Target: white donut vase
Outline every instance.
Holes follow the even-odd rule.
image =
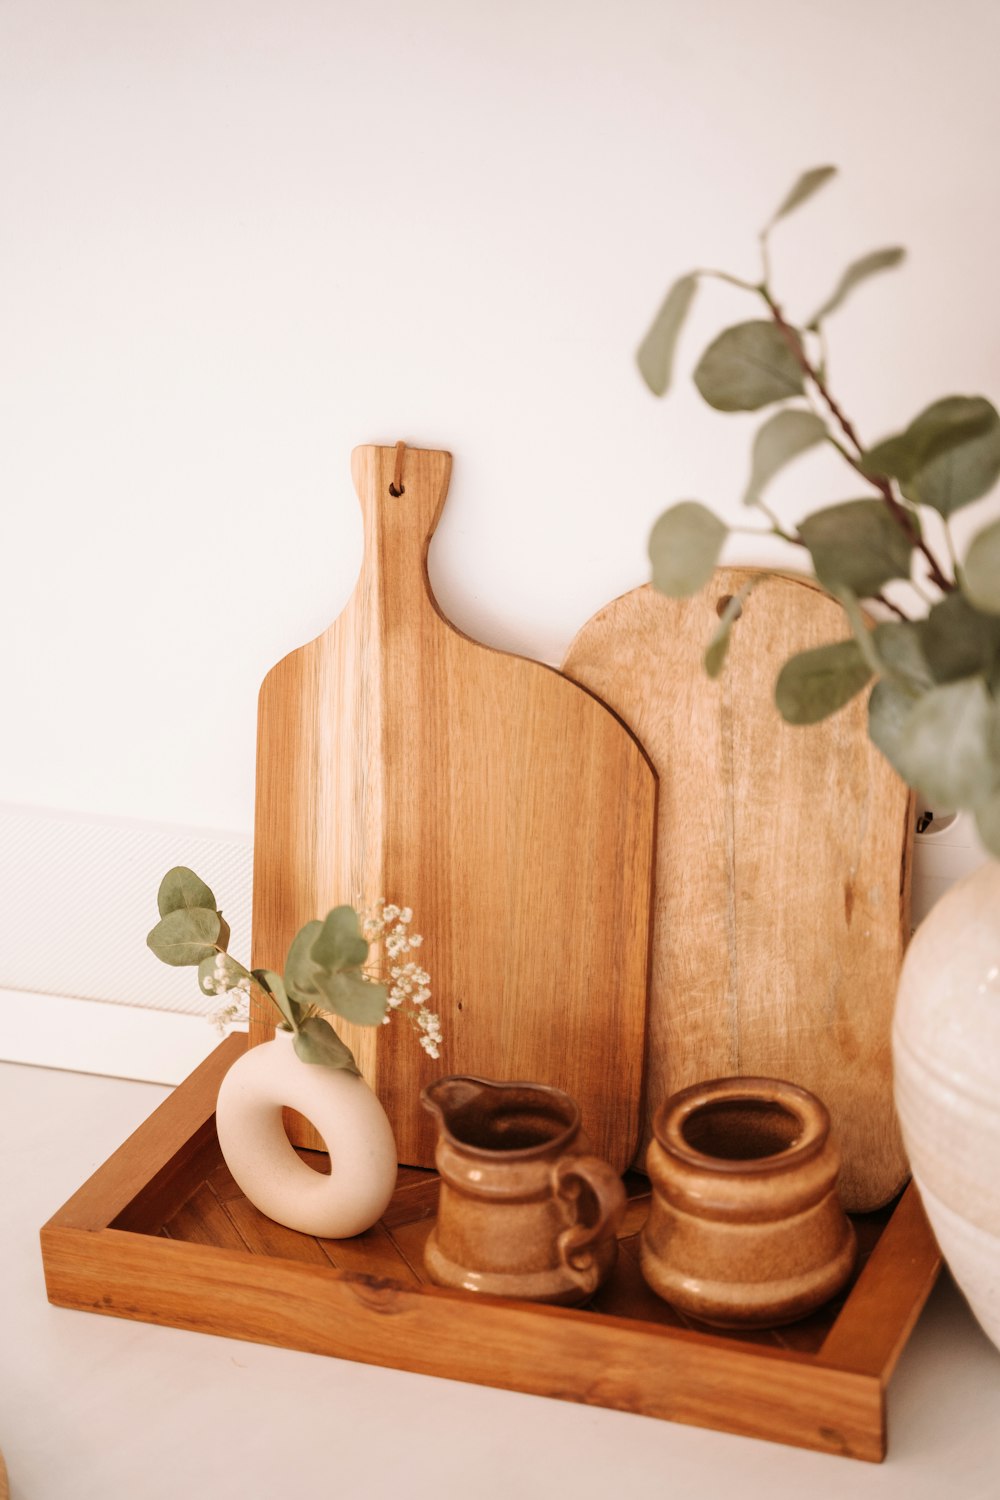
[[[361,1077],[348,1071],[300,1061],[294,1050],[292,1034],[278,1030],[273,1040],[250,1048],[228,1071],[217,1096],[216,1125],[221,1152],[235,1181],[250,1202],[274,1221],[306,1234],[332,1238],[352,1237],[373,1226],[385,1211],[394,1190],[397,1171],[396,1146],[389,1121],[376,1096]],[[283,1129],[282,1108],[292,1107],[314,1124],[330,1156],[330,1174],[321,1174],[300,1160]]]

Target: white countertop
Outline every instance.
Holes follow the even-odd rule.
[[[738,1487],[739,1499],[854,1500],[997,1500],[1000,1495],[1000,1359],[946,1277],[938,1286],[898,1366],[889,1391],[889,1457],[881,1467],[609,1411],[51,1307],[45,1297],[37,1229],[169,1092],[160,1086],[5,1064],[0,1073],[0,1446],[8,1461],[12,1500],[287,1500],[316,1496],[499,1500],[606,1500],[720,1500]]]

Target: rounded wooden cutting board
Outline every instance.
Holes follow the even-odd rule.
[[[865,693],[821,725],[787,726],[774,707],[772,688],[788,655],[846,637],[843,612],[810,581],[774,575],[750,596],[733,630],[728,662],[716,682],[704,673],[703,655],[725,601],[756,575],[751,570],[721,569],[699,596],[677,602],[644,586],[608,604],[583,627],[570,646],[563,671],[605,701],[637,735],[659,774],[656,880],[642,1159],[654,1112],[671,1093],[698,1081],[732,1075],[761,1075],[790,1080],[816,1093],[828,1106],[843,1157],[841,1192],[850,1210],[871,1210],[895,1197],[908,1173],[892,1101],[889,1027],[899,969],[909,930],[909,880],[913,817],[908,790],[867,738]]]
[[[338,1026],[390,1116],[402,1163],[432,1166],[436,1124],[420,1104],[421,1087],[444,1072],[561,1086],[578,1102],[593,1149],[623,1170],[636,1151],[639,1133],[656,795],[655,775],[634,737],[605,706],[550,667],[477,644],[446,622],[432,595],[426,565],[428,546],[445,502],[452,460],[443,452],[407,448],[401,462],[392,447],[357,448],[351,468],[365,523],[365,557],[356,590],[341,615],[318,639],[291,653],[266,674],[259,700],[253,919],[253,964],[280,971],[297,929],[338,903],[380,899],[411,906],[444,1035],[439,1061],[428,1057],[400,1016],[389,1027]],[[258,1009],[251,1020],[252,1043],[272,1035],[274,1018]],[[318,1136],[298,1130],[300,1144],[322,1146]]]

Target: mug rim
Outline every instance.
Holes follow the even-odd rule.
[[[738,1177],[794,1169],[818,1154],[827,1142],[830,1130],[830,1114],[821,1100],[805,1088],[787,1081],[761,1076],[715,1078],[697,1083],[675,1093],[657,1110],[653,1123],[654,1140],[672,1157],[694,1168],[717,1175]],[[744,1158],[718,1156],[700,1150],[689,1142],[684,1133],[685,1127],[695,1113],[721,1103],[769,1105],[793,1116],[801,1126],[799,1134],[789,1145],[766,1155]]]

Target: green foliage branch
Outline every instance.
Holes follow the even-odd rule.
[[[843,607],[849,632],[843,640],[790,657],[777,678],[774,701],[787,722],[803,725],[823,720],[871,685],[867,719],[871,739],[909,784],[942,807],[972,810],[984,845],[1000,857],[1000,520],[978,531],[960,563],[949,527],[951,515],[987,495],[1000,475],[1000,415],[982,396],[951,396],[932,403],[902,430],[867,448],[829,384],[825,323],[866,280],[901,265],[905,253],[898,245],[875,250],[852,262],[814,314],[797,325],[787,317],[772,288],[769,240],[772,229],[828,183],[837,169],[824,165],[802,173],[760,233],[762,277],[756,284],[717,270],[700,269],[679,278],[669,290],[637,354],[639,369],[650,391],[663,397],[671,386],[677,342],[702,279],[722,279],[759,299],[764,315],[725,329],[710,343],[693,371],[694,384],[708,404],[723,413],[772,409],[756,432],[743,504],[763,517],[764,527],[730,526],[697,500],[674,504],[654,524],[649,545],[654,586],[672,597],[689,597],[709,582],[730,531],[772,534],[808,553],[816,579]],[[866,492],[809,514],[794,527],[783,523],[764,497],[769,483],[793,459],[825,442],[838,452]],[[705,652],[706,671],[717,677],[752,585],[728,603]],[[914,619],[886,589],[906,581],[926,604],[926,613]],[[949,554],[945,562],[928,538],[928,512],[936,512]],[[875,621],[862,606],[870,601],[894,618]]]
[[[364,972],[370,945],[362,933],[359,913],[351,906],[335,906],[323,920],[310,921],[297,933],[290,946],[283,975],[263,968],[249,969],[227,953],[230,932],[210,888],[190,869],[178,866],[167,873],[160,884],[157,901],[160,919],[147,936],[147,946],[167,965],[197,967],[200,989],[207,995],[248,996],[253,986],[277,1012],[279,1029],[292,1033],[295,1052],[305,1062],[359,1073],[354,1056],[327,1019],[331,1015],[359,1025],[379,1025],[387,1013],[388,987]]]

